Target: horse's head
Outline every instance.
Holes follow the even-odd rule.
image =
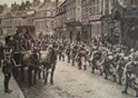
[[[41,54],[39,49],[36,47],[34,47],[32,52],[34,55],[35,53],[37,57],[40,58],[41,57],[40,53]]]

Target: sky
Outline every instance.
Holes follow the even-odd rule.
[[[0,5],[3,4],[1,5],[6,4],[7,4],[9,8],[11,5],[11,3],[15,3],[13,2],[16,1],[17,4],[21,4],[22,1],[27,2],[25,1],[29,1],[32,2],[33,0],[0,0]],[[44,0],[39,0],[42,1]],[[51,0],[53,1],[55,0]]]

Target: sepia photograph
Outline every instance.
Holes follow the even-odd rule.
[[[0,0],[0,98],[123,98],[138,97],[138,0]]]

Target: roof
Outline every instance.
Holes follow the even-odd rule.
[[[41,2],[36,6],[31,6],[31,9],[37,10],[41,7],[43,3]]]
[[[67,0],[62,0],[64,1],[60,1],[58,4],[58,7],[64,4]]]
[[[4,15],[8,13],[10,13],[10,12],[12,8],[5,8],[1,14],[0,15],[0,16]]]
[[[52,9],[56,9],[56,1],[46,1],[46,3],[42,3],[44,4],[39,8],[39,10]],[[60,3],[64,1],[59,1],[58,4],[62,4]]]

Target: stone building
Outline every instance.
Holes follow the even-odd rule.
[[[89,18],[90,30],[90,34],[92,39],[96,39],[94,38],[99,39],[100,36],[101,38],[102,32],[102,20],[101,22],[102,16],[102,10],[103,12],[102,8],[103,4],[103,0],[91,0],[91,9]]]
[[[35,19],[35,23],[36,31],[37,35],[41,33],[50,35],[54,33],[55,22],[54,18],[56,14],[56,1],[46,0],[44,0],[43,4],[36,10]]]
[[[68,38],[67,34],[67,30],[66,25],[65,23],[67,19],[66,6],[67,0],[61,2],[59,2],[58,5],[55,18],[56,22],[56,24],[55,29],[57,34],[56,35],[60,38]]]
[[[67,36],[69,36],[69,39],[72,40],[79,40],[81,36],[82,32],[81,31],[81,0],[67,0],[66,8],[67,12],[67,19],[65,23],[66,23],[67,27]]]
[[[112,14],[113,9],[116,7],[115,0],[103,0],[103,9],[102,24],[103,28],[102,31],[102,35],[103,39],[111,43],[119,43],[119,35],[120,37],[119,32],[120,32],[118,28],[117,27],[115,31],[115,27],[116,27],[120,25],[120,23],[116,21],[116,23],[114,20]]]
[[[137,22],[138,24],[138,15],[137,17],[138,9],[138,1],[136,0],[122,0],[121,2],[117,2],[116,5],[116,6],[113,10],[113,14],[112,12],[114,19],[114,21],[116,21],[120,23],[120,25],[116,26],[115,27],[115,31],[117,27],[119,32],[120,30],[119,35],[120,35],[119,38],[119,43],[122,44],[123,44],[129,47],[130,48],[137,46],[138,40],[137,41],[138,37],[136,36],[138,36],[137,32],[138,28],[136,27],[138,27]],[[136,48],[137,50],[138,48],[138,47]]]
[[[91,40],[91,34],[89,30],[89,17],[91,10],[91,1],[89,0],[82,0],[82,38],[83,40],[88,42],[89,41]]]
[[[19,28],[17,27],[24,26],[34,26],[34,16],[33,18],[34,14],[34,10],[28,9],[27,11],[26,8],[22,5],[25,5],[25,3],[22,3],[20,6],[15,3],[10,6],[12,7],[7,8],[9,7],[5,7],[3,11],[0,15],[1,23],[1,27],[2,35],[3,37],[1,38],[5,39],[6,36],[14,35],[15,34],[17,29]],[[4,41],[3,44],[5,44]]]

